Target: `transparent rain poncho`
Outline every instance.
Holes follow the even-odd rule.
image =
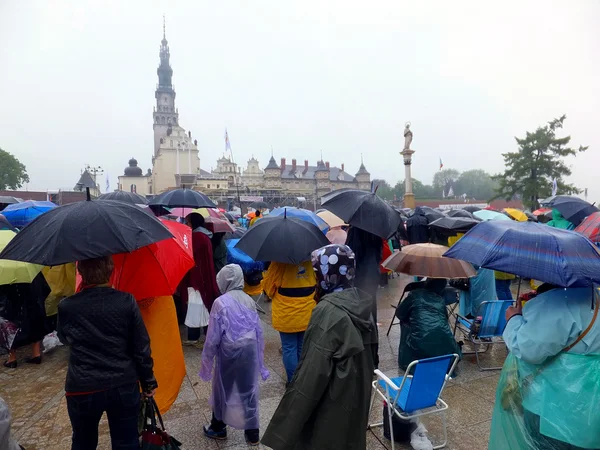
[[[555,450],[600,449],[600,341],[600,316],[582,340],[567,352],[561,351],[574,342],[592,320],[591,288],[555,289],[540,295],[526,304],[522,316],[515,316],[508,323],[503,335],[510,352],[505,362],[498,385],[488,450],[524,449],[541,450]]]
[[[210,401],[215,417],[228,425],[238,429],[246,430],[259,428],[259,375],[264,380],[268,378],[269,372],[264,365],[264,343],[261,323],[257,313],[254,301],[242,291],[244,284],[242,269],[237,265],[231,264],[224,267],[217,275],[217,283],[223,295],[216,300],[211,309],[208,331],[202,354],[200,376],[205,381],[212,379],[212,393]],[[213,359],[216,361],[213,373]]]

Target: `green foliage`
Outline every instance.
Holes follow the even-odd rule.
[[[433,188],[436,193],[436,197],[438,196],[442,196],[442,194],[448,185],[450,183],[454,184],[459,177],[460,173],[457,169],[444,169],[436,172],[433,178]],[[455,194],[458,195],[458,194],[455,190]]]
[[[0,148],[0,190],[10,189],[13,190],[20,188],[25,183],[29,183],[29,177],[26,171],[26,167],[16,157]]]
[[[495,198],[503,198],[510,199],[516,196],[520,196],[527,207],[534,209],[538,207],[538,200],[551,195],[553,178],[557,180],[559,194],[571,194],[581,192],[573,185],[565,182],[564,177],[571,175],[571,170],[565,163],[563,159],[569,156],[574,156],[579,152],[587,151],[588,147],[581,146],[577,149],[568,147],[571,137],[556,138],[556,130],[562,128],[567,115],[564,115],[549,122],[532,133],[527,132],[524,139],[515,138],[519,148],[516,152],[510,152],[503,154],[506,167],[504,173],[493,177],[498,183]]]
[[[480,169],[473,169],[461,173],[455,183],[454,193],[458,196],[465,194],[470,198],[476,198],[482,200],[488,200],[495,195],[495,191],[498,187],[498,183],[486,172]]]

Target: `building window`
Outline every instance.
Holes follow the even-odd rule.
[[[158,125],[159,121],[159,117],[157,115],[155,118],[155,121]]]
[[[165,118],[163,115],[161,118],[161,124],[165,124],[166,123]]]
[[[207,184],[207,189],[210,189],[210,184]]]
[[[137,192],[137,188],[135,184],[132,184],[130,187],[130,192],[135,193]]]

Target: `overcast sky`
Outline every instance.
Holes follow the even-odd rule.
[[[164,12],[181,124],[199,140],[201,167],[209,171],[224,148],[224,131],[227,126],[235,159],[244,166],[252,154],[266,167],[272,146],[277,160],[283,157],[316,163],[322,150],[324,159],[355,174],[362,156],[371,175],[393,183],[405,177],[401,158],[403,123],[411,120],[414,137],[413,177],[430,183],[442,157],[445,167],[463,170],[479,168],[495,173],[503,170],[502,152],[516,150],[514,138],[564,113],[568,116],[564,133],[573,135],[573,145],[590,145],[589,152],[570,161],[574,175],[571,179],[581,188],[590,188],[590,200],[600,200],[600,185],[597,174],[600,169],[600,1],[557,1],[400,1],[310,0],[296,1],[230,0],[225,2],[191,1],[0,1],[0,90],[0,147],[16,155],[26,166],[31,178],[29,190],[72,188],[85,164],[106,168],[113,189],[129,158],[135,156],[144,171],[150,166],[153,149],[152,116]]]

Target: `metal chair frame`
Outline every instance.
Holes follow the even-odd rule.
[[[369,417],[377,394],[387,405],[392,450],[395,450],[395,444],[393,432],[392,418],[393,414],[404,420],[409,420],[433,414],[441,413],[442,417],[444,437],[442,443],[432,448],[437,449],[444,448],[447,444],[447,424],[445,411],[449,408],[446,402],[441,399],[441,395],[450,377],[448,374],[452,374],[459,360],[458,354],[453,354],[421,360],[416,360],[410,363],[406,370],[399,387],[394,381],[378,370],[374,372],[378,379],[372,382],[373,392],[369,412]],[[407,379],[412,379],[414,375],[409,375],[416,366],[420,363],[448,357],[452,357],[452,362],[451,369],[446,373],[435,403],[428,407],[408,413],[400,409],[397,404]],[[383,426],[383,422],[368,425],[368,429]],[[383,381],[386,386],[385,393],[380,388],[379,380]],[[395,393],[392,397],[390,389]],[[409,392],[412,387],[413,386],[409,386]]]
[[[486,353],[490,349],[492,345],[505,344],[502,338],[502,334],[506,325],[504,314],[507,308],[513,304],[513,300],[495,300],[491,301],[485,301],[481,303],[477,311],[477,316],[482,316],[482,327],[486,322],[487,315],[489,310],[487,305],[503,304],[495,324],[495,331],[492,333],[482,333],[475,337],[471,332],[470,325],[476,319],[468,319],[457,313],[453,333],[456,338],[456,331],[459,330],[469,342],[473,345],[474,351],[462,351],[463,355],[474,354],[476,358],[477,365],[481,371],[501,370],[503,366],[491,367],[482,367],[480,359],[480,354]],[[484,350],[479,349],[484,346]]]

